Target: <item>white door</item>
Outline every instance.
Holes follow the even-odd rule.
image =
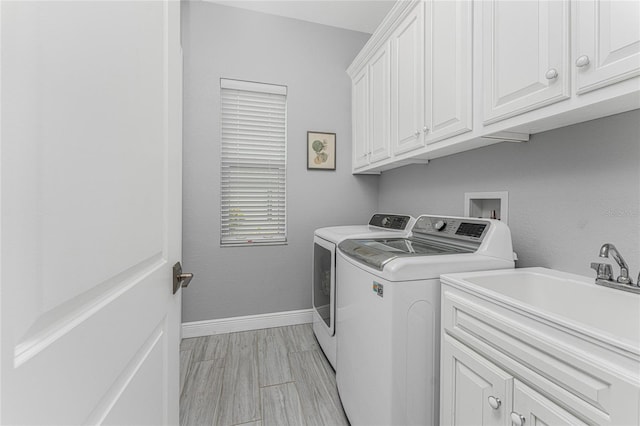
[[[368,94],[369,90],[368,67],[364,67],[362,71],[354,77],[352,84],[352,122],[353,130],[353,168],[356,169],[365,166],[369,164],[369,150],[368,131],[369,115]]]
[[[548,0],[514,1],[488,0],[481,3],[482,15],[483,107],[484,123],[488,124],[551,104],[570,97],[569,54],[569,2]]]
[[[423,128],[425,140],[428,144],[472,130],[472,2],[468,0],[459,1],[434,1],[425,3],[425,84],[424,107],[426,128]]]
[[[577,31],[575,55],[573,59],[577,72],[576,79],[577,94],[581,94],[640,75],[640,3],[636,0],[616,1],[598,0],[576,1],[576,27]]]
[[[171,286],[172,266],[181,256],[181,69],[179,1],[52,2],[1,2],[1,224],[1,365],[0,424],[178,424],[178,354],[181,293],[174,295]]]
[[[391,108],[392,114],[391,121],[393,153],[400,154],[424,146],[422,131],[425,125],[423,107],[424,85],[423,63],[424,21],[424,2],[419,2],[391,36],[392,65]]]
[[[390,54],[389,43],[385,43],[372,58],[368,64],[369,74],[369,83],[370,87],[369,96],[370,105],[369,124],[370,134],[369,138],[370,146],[370,162],[373,163],[386,159],[390,157],[390,119],[391,115],[390,108]]]

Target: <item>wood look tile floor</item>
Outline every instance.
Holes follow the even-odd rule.
[[[316,341],[310,324],[298,325],[186,339],[181,342],[180,364],[181,391],[180,408],[180,422],[181,426],[194,425],[223,426],[248,425],[271,426],[336,425],[349,425],[338,396],[335,379],[335,374]]]

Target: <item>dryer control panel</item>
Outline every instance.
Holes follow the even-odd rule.
[[[484,220],[441,217],[435,216],[420,216],[412,229],[415,237],[431,238],[435,236],[449,238],[455,240],[478,243],[482,242],[483,239],[490,226],[490,222]]]
[[[369,225],[374,226],[381,228],[395,230],[405,230],[410,222],[411,217],[409,216],[388,214],[374,214],[370,220]]]

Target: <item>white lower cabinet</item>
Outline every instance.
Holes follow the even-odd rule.
[[[564,425],[581,426],[587,424],[582,421],[560,406],[506,372],[484,357],[450,336],[445,336],[442,348],[442,399],[441,425],[461,425],[494,426],[509,424],[520,426],[525,425]]]
[[[442,425],[463,425],[492,426],[504,425],[509,414],[505,412],[511,401],[513,377],[499,368],[494,364],[450,336],[445,335],[442,343],[441,374],[441,400],[442,404],[440,416]]]
[[[440,425],[510,426],[557,425],[577,426],[588,425],[640,425],[640,358],[636,350],[629,350],[624,340],[603,339],[598,332],[591,332],[584,326],[555,320],[545,314],[527,310],[507,299],[488,297],[483,293],[475,292],[473,285],[467,282],[451,280],[445,275],[441,277],[442,286],[441,325]]]
[[[513,402],[509,417],[510,422],[517,426],[530,425],[535,426],[558,425],[587,426],[587,424],[576,417],[562,407],[540,393],[518,380],[514,380],[513,385]]]

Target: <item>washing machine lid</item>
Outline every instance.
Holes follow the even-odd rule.
[[[386,236],[382,238],[371,237],[355,237],[342,241],[339,245],[340,250],[348,257],[382,271],[385,265],[394,259],[411,257],[473,253],[480,248],[494,222],[484,219],[421,215],[415,222],[408,237],[402,238],[397,238]]]
[[[382,238],[394,236],[408,236],[409,233],[416,221],[413,217],[406,215],[384,214],[376,213],[371,218],[368,225],[358,225],[338,226],[319,228],[315,230],[314,234],[319,237],[336,244],[348,238]]]
[[[423,256],[444,255],[466,253],[472,253],[476,250],[472,248],[463,246],[441,244],[436,242],[413,238],[385,238],[381,239],[371,238],[369,239],[351,239],[343,241],[339,245],[340,250],[349,257],[374,268],[381,271],[387,263],[395,259],[403,257]]]

